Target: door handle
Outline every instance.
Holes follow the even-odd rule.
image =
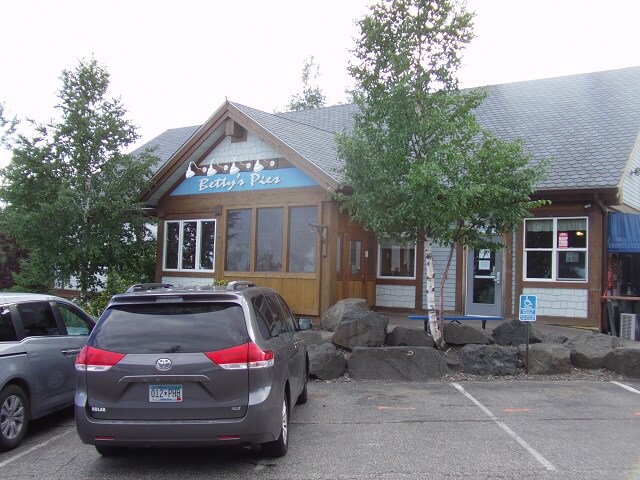
[[[501,272],[496,272],[495,275],[495,283],[499,285],[501,281]]]
[[[80,353],[80,349],[65,349],[67,350],[62,350],[62,354],[66,356],[76,355]]]

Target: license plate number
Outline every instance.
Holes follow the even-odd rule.
[[[182,392],[182,385],[149,385],[149,402],[182,402],[183,397]]]

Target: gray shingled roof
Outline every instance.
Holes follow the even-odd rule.
[[[477,117],[483,126],[501,138],[510,139],[519,138],[523,140],[526,150],[532,154],[534,161],[550,157],[554,163],[546,179],[537,188],[541,190],[618,187],[640,130],[640,66],[622,69],[500,85],[489,86],[489,95],[479,110]]]
[[[162,167],[176,152],[197,130],[201,126],[197,126],[185,127],[169,129],[146,143],[135,149],[132,153],[134,156],[142,153],[147,148],[155,148],[155,150],[151,153],[159,159],[151,168],[154,173],[161,169]]]
[[[521,139],[527,151],[531,153],[534,163],[544,158],[552,158],[553,164],[546,180],[538,185],[539,190],[614,188],[619,184],[640,130],[640,66],[623,69],[490,86],[488,97],[477,112],[480,123],[499,137],[506,139]],[[337,157],[335,133],[352,128],[354,111],[358,108],[353,105],[341,105],[310,110],[271,114],[233,102],[239,110],[337,181],[342,181],[341,170],[343,163]],[[148,143],[160,145],[155,154],[164,162],[197,130],[198,126],[168,130]]]

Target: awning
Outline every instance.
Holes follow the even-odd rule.
[[[615,212],[610,212],[608,220],[608,251],[611,253],[640,253],[640,214],[623,213]]]

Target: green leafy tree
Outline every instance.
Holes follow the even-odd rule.
[[[313,55],[306,59],[303,67],[301,80],[303,89],[301,94],[294,94],[286,107],[287,111],[297,111],[318,108],[325,106],[326,97],[316,82],[320,74],[319,66],[315,64]]]
[[[2,230],[18,240],[21,247],[29,250],[29,257],[21,262],[21,273],[17,277],[17,282],[35,289],[38,284],[43,288],[55,279],[65,283],[75,277],[83,298],[102,284],[100,275],[121,271],[136,272],[144,281],[148,276],[149,258],[153,258],[153,240],[142,205],[138,203],[138,194],[150,177],[150,165],[154,159],[149,152],[135,158],[122,152],[138,138],[135,127],[125,117],[126,112],[118,99],[108,99],[109,73],[93,59],[79,62],[75,70],[62,72],[62,87],[58,95],[61,121],[47,125],[34,124],[35,138],[19,135],[14,148],[12,162],[1,172],[5,182],[0,192],[0,200],[6,203],[2,217]]]
[[[354,50],[356,61],[348,67],[356,82],[354,98],[359,107],[353,132],[338,136],[339,153],[346,161],[345,176],[354,193],[338,195],[351,217],[378,236],[420,240],[425,242],[428,325],[437,346],[444,346],[437,318],[435,296],[436,285],[433,258],[433,243],[450,247],[450,255],[442,277],[439,312],[443,318],[442,293],[455,245],[465,245],[474,248],[499,248],[491,242],[491,237],[511,232],[529,211],[540,204],[529,199],[542,170],[533,168],[519,143],[502,141],[480,127],[473,113],[485,98],[486,91],[459,91],[456,72],[460,64],[462,48],[472,40],[472,14],[454,0],[391,0],[372,6],[369,14],[359,21],[361,35]]]

